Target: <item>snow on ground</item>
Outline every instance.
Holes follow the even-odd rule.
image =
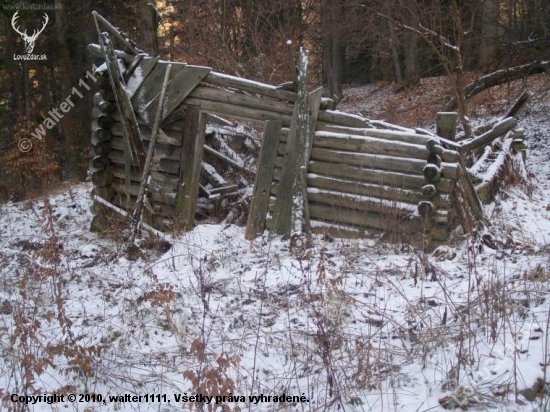
[[[192,395],[217,396],[195,410],[231,410],[264,411],[417,411],[442,410],[441,398],[467,410],[542,411],[548,399],[535,384],[540,377],[545,381],[549,349],[550,203],[547,105],[538,102],[519,120],[529,136],[528,181],[505,190],[486,210],[492,221],[489,241],[458,235],[428,256],[411,245],[384,245],[372,240],[341,240],[316,236],[313,247],[305,249],[268,234],[252,242],[244,241],[244,228],[231,225],[200,225],[188,234],[165,237],[173,246],[167,251],[148,239],[140,239],[141,257],[128,261],[119,225],[108,236],[89,233],[91,185],[82,184],[43,199],[0,205],[0,394],[5,398],[1,408],[12,408],[11,395],[58,393],[96,394],[91,398],[54,404],[39,402],[29,407],[33,410],[176,410]],[[129,398],[108,399],[108,395],[159,395],[136,402]],[[272,397],[284,395],[297,397],[283,404]]]

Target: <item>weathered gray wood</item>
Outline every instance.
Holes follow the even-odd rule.
[[[309,149],[309,112],[307,88],[307,54],[301,50],[300,57],[298,95],[295,103],[290,126],[290,133],[286,145],[286,150],[281,178],[279,182],[280,189],[277,195],[273,216],[276,224],[276,232],[281,235],[300,234],[303,229],[304,185],[306,177],[302,178],[302,173],[306,173],[306,153]]]
[[[430,217],[434,214],[436,210],[436,206],[430,201],[421,201],[418,205],[418,211],[421,217],[426,218]]]
[[[101,186],[99,187],[108,186],[114,181],[114,176],[111,172],[103,170],[99,170],[92,174],[92,181],[95,186]]]
[[[298,76],[295,58],[294,55],[295,51],[291,40],[287,40],[286,45],[287,43],[287,49],[289,60],[289,62],[290,76],[294,85],[298,85]]]
[[[307,184],[309,188],[316,188],[337,191],[344,193],[377,198],[381,200],[393,201],[403,203],[408,203],[415,205],[424,199],[421,193],[417,190],[404,189],[377,184],[358,182],[354,180],[338,179],[311,173],[307,175]],[[449,204],[449,200],[447,196],[441,196],[441,198],[436,200],[443,204]]]
[[[131,100],[134,107],[141,119],[143,119],[148,126],[153,123],[153,114],[149,115],[150,113],[154,113],[154,109],[146,110],[149,103],[159,95],[160,90],[168,64],[172,64],[171,75],[172,80],[186,65],[183,63],[174,63],[158,60],[149,74],[134,93]]]
[[[432,184],[427,184],[422,187],[422,196],[425,198],[431,199],[437,196],[438,192],[436,187]]]
[[[131,100],[135,94],[141,87],[141,86],[146,79],[154,68],[156,64],[159,59],[158,57],[151,57],[147,56],[142,59],[139,65],[136,69],[131,75],[128,80],[126,89]]]
[[[179,131],[166,130],[161,128],[158,132],[157,141],[158,144],[169,145],[181,147],[182,143],[182,131],[178,132]],[[124,132],[123,125],[119,122],[115,122],[111,128],[111,133],[115,136],[120,136],[124,137]],[[143,141],[150,141],[151,137],[151,130],[146,126],[139,126],[140,134]]]
[[[110,141],[113,135],[110,130],[103,129],[99,127],[93,131],[92,134],[92,144],[95,144],[101,142],[105,142]]]
[[[266,121],[266,125],[258,162],[258,169],[255,181],[245,235],[245,239],[250,240],[263,232],[265,224],[265,220],[269,203],[270,191],[270,187],[272,183],[274,166],[277,153],[276,149],[279,143],[279,135],[283,123],[279,120]]]
[[[438,182],[441,178],[442,173],[440,167],[434,164],[426,164],[423,169],[423,175],[427,182],[432,183]]]
[[[185,129],[183,139],[180,176],[176,201],[176,215],[181,221],[184,230],[190,230],[193,228],[195,212],[199,189],[200,178],[205,132],[206,118],[201,112],[200,107],[188,105],[185,124]]]
[[[264,96],[273,98],[284,101],[289,101],[294,102],[298,95],[294,92],[279,89],[274,86],[265,84],[220,73],[210,72],[205,78],[203,82],[223,87],[235,89]]]
[[[219,89],[215,89],[211,87],[198,86],[188,95],[194,98],[232,104],[247,107],[259,109],[277,113],[292,115],[293,107],[285,102],[249,95],[242,94]]]
[[[126,71],[124,74],[124,79],[125,83],[127,83],[129,79],[137,68],[141,63],[146,54],[143,53],[139,53],[141,54],[136,55],[132,61],[128,66]]]
[[[242,171],[249,172],[248,168],[238,163],[232,159],[228,157],[206,145],[204,147],[204,152],[209,154],[228,164],[230,166],[234,168]]]
[[[163,174],[151,171],[151,176],[155,181],[155,185],[159,185],[163,187],[166,191],[172,191],[176,192],[178,185],[178,177],[167,174]],[[111,165],[107,170],[112,173],[115,177],[121,179],[125,179],[125,169],[119,164],[113,161],[113,165]],[[130,175],[131,181],[139,183],[141,182],[141,174],[136,168],[132,168]]]
[[[108,157],[104,156],[97,156],[93,158],[92,163],[92,167],[96,169],[105,169],[110,166],[111,162],[111,161]]]
[[[156,143],[155,147],[154,158],[162,159],[171,160],[179,162],[181,155],[181,147],[170,145]],[[112,149],[119,150],[124,150],[125,144],[124,138],[115,135],[110,141]],[[144,141],[144,148],[146,151],[149,147],[149,141]]]
[[[332,124],[350,127],[355,128],[366,128],[369,124],[368,120],[359,116],[354,115],[342,112],[330,110],[320,111],[318,117],[319,121]]]
[[[323,88],[320,87],[310,93],[308,97],[309,115],[309,121],[308,128],[306,131],[305,149],[304,158],[300,160],[300,171],[299,169],[303,193],[304,223],[304,229],[306,233],[308,243],[311,243],[311,230],[307,184],[307,169],[310,158],[311,152],[314,142],[314,138],[316,133],[316,129],[322,96]],[[307,81],[304,81],[304,85],[300,85],[303,89],[303,93],[307,92]]]
[[[308,196],[310,201],[317,204],[323,204],[350,209],[356,211],[360,211],[373,212],[383,214],[390,214],[394,216],[402,216],[414,213],[417,206],[409,203],[402,203],[394,201],[386,201],[372,197],[345,194],[336,191],[322,190],[315,188],[308,188]]]
[[[99,58],[104,58],[104,54],[100,45],[92,43],[87,46],[87,48],[88,52],[93,56]],[[128,64],[132,62],[134,58],[135,57],[131,54],[119,50],[115,50],[116,56],[121,59],[122,59]]]
[[[185,100],[185,104],[198,106],[205,111],[221,115],[225,115],[250,120],[258,120],[262,121],[273,120],[282,120],[284,126],[288,127],[291,122],[291,116],[270,111],[246,107],[242,107],[227,103],[215,102],[213,101],[189,97]]]
[[[187,65],[180,70],[173,78],[170,82],[168,90],[166,94],[166,106],[162,113],[161,121],[171,114],[185,99],[189,94],[212,69],[208,67],[196,66],[191,66]],[[159,95],[157,95],[151,101],[146,103],[145,112],[142,116],[147,122],[148,118],[151,124],[152,122],[152,116],[156,108],[159,104]],[[150,87],[156,87],[153,83]]]
[[[101,197],[107,201],[111,201],[116,194],[116,192],[114,189],[112,183],[111,185],[103,187],[94,187],[91,194],[93,198],[93,196],[97,196]]]
[[[341,177],[369,183],[379,184],[396,188],[408,188],[418,190],[425,184],[424,177],[420,175],[404,174],[387,171],[369,169],[342,164],[336,164],[318,161],[310,161],[308,168],[308,172],[328,176],[335,178]],[[438,190],[443,193],[450,193],[452,186],[452,181],[449,179],[442,179],[437,185]],[[273,177],[278,178],[277,172]]]
[[[100,156],[104,156],[110,153],[112,149],[110,141],[105,141],[103,142],[98,142],[97,144],[93,145],[93,150],[96,155]]]
[[[174,175],[169,177],[179,176],[180,168],[180,161],[169,160],[162,158],[158,159],[158,163],[152,164],[151,168],[151,172],[155,172],[160,173]],[[114,164],[122,165],[126,165],[126,158],[123,152],[117,150],[113,150],[107,155]]]
[[[411,130],[407,132],[372,128],[361,127],[347,127],[319,121],[318,123],[317,130],[321,131],[341,134],[345,134],[361,136],[367,136],[386,140],[419,145],[425,145],[429,140],[434,138],[434,136],[429,136],[415,133]]]
[[[130,43],[126,37],[122,35],[120,31],[110,24],[105,18],[95,11],[91,12],[96,21],[96,25],[98,21],[125,46],[131,54],[135,56],[139,53],[139,50]]]
[[[427,158],[427,163],[436,165],[436,166],[440,167],[442,162],[442,160],[440,156],[433,152],[429,154]]]
[[[310,203],[310,209],[311,219],[318,219],[323,221],[346,224],[357,227],[378,229],[379,230],[387,230],[397,223],[391,220],[391,216],[375,213],[356,210],[340,207],[331,206],[320,204]]]
[[[164,108],[164,99],[172,67],[170,63],[167,67],[165,75],[161,89],[160,96],[156,110],[154,121],[151,133],[151,137],[143,169],[142,177],[133,213],[131,217],[131,232],[129,240],[129,243],[133,243],[139,229],[144,201],[145,192],[152,160],[161,119],[161,114]]]
[[[518,98],[514,103],[512,106],[503,117],[504,118],[513,117],[517,117],[518,113],[520,112],[532,95],[529,91],[524,91]]]
[[[429,149],[431,153],[434,153],[441,157],[443,161],[451,163],[455,163],[459,161],[459,154],[457,151],[451,150],[446,149],[441,146],[437,144],[436,145],[432,145]]]
[[[455,112],[438,112],[436,116],[436,134],[442,137],[451,141],[455,141],[457,124],[458,124],[458,114]]]
[[[484,213],[482,205],[464,165],[459,164],[459,171],[455,193],[456,199],[453,203],[461,219],[460,223],[467,234],[475,228],[477,222],[484,224],[488,223]]]
[[[428,154],[426,147],[421,145],[391,141],[374,137],[346,134],[339,134],[328,132],[319,131],[315,133],[314,147],[373,154],[377,154],[417,159],[425,160]]]
[[[517,126],[517,119],[509,117],[502,120],[493,126],[493,128],[480,136],[471,139],[465,140],[459,150],[460,153],[463,154],[470,152],[475,149],[488,144],[500,136],[501,136],[508,132]]]
[[[422,175],[424,167],[426,166],[426,161],[381,155],[373,155],[362,153],[345,152],[314,147],[311,153],[311,159],[313,160],[357,166],[378,170],[384,170],[401,173]],[[457,171],[457,165],[450,163],[442,163],[441,168],[442,177],[456,179]]]
[[[151,190],[150,192],[152,196],[153,202],[158,203],[165,204],[169,206],[175,206],[176,198],[176,192],[164,191],[163,192]],[[113,183],[110,187],[114,189],[118,193],[126,196],[127,190],[124,184]],[[130,186],[130,192],[131,196],[137,200],[139,193],[139,184],[133,182]]]

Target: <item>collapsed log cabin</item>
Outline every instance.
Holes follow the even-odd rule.
[[[479,129],[478,136],[459,141],[455,137],[456,115],[444,112],[438,118],[437,134],[419,129],[410,129],[328,109],[332,102],[321,97],[322,88],[307,89],[307,53],[301,52],[295,79],[291,86],[278,87],[215,72],[211,68],[166,61],[144,54],[100,16],[95,14],[100,44],[91,44],[87,49],[98,61],[98,91],[94,97],[92,132],[93,159],[90,164],[93,185],[93,230],[103,230],[110,224],[105,215],[113,210],[130,215],[152,230],[193,229],[200,187],[207,197],[231,192],[236,186],[225,186],[224,177],[203,160],[205,153],[215,156],[237,169],[246,167],[205,145],[206,115],[259,121],[265,124],[254,187],[250,201],[246,237],[251,240],[266,229],[285,235],[327,231],[336,236],[357,237],[385,233],[395,240],[406,238],[421,241],[424,246],[430,248],[446,240],[451,230],[459,224],[468,232],[479,222],[487,222],[481,205],[497,192],[503,174],[515,174],[513,163],[524,156],[523,134],[515,129],[516,121],[511,116]],[[469,170],[466,165],[477,153],[479,159]],[[213,189],[205,190],[200,179],[210,182]],[[114,38],[98,30],[102,23]],[[120,42],[120,50],[115,48],[114,41]]]

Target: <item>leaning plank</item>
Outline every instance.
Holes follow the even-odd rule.
[[[115,98],[127,141],[127,146],[125,149],[125,168],[127,176],[126,179],[127,185],[131,184],[129,175],[132,164],[136,166],[141,172],[144,163],[142,143],[138,125],[131,102],[124,88],[122,76],[120,72],[116,56],[107,32],[99,35],[101,46],[104,51],[107,68]],[[96,18],[96,27],[99,34],[99,28]],[[130,199],[128,196],[127,201],[129,206]],[[93,16],[97,18],[98,14]]]
[[[204,147],[204,152],[209,154],[228,164],[230,166],[234,168],[245,172],[249,172],[249,169],[241,164],[237,163],[236,161],[228,157],[206,145]]]
[[[201,112],[200,107],[196,106],[188,105],[187,109],[183,141],[179,185],[176,200],[176,216],[182,220],[183,228],[188,231],[193,228],[196,205],[198,196],[204,143],[206,122],[206,117]]]
[[[269,204],[270,188],[273,176],[274,165],[277,153],[277,148],[279,141],[279,135],[282,125],[280,120],[267,121],[262,143],[258,165],[258,172],[256,176],[246,230],[245,239],[250,240],[263,232],[267,210]]]
[[[158,60],[151,72],[145,79],[134,93],[131,100],[134,107],[139,115],[148,126],[153,120],[153,115],[151,114],[154,110],[147,111],[147,105],[159,94],[161,85],[162,84],[167,67],[170,62]],[[172,63],[171,78],[173,79],[185,67],[185,63]]]
[[[491,142],[498,137],[503,135],[517,126],[517,119],[510,117],[504,119],[500,121],[492,127],[492,129],[484,133],[480,136],[464,141],[459,150],[460,153],[463,154],[470,152],[475,149],[485,145]]]
[[[129,40],[118,30],[113,26],[103,17],[95,11],[93,10],[92,15],[97,22],[99,22],[106,28],[128,49],[131,54],[136,55],[139,53],[139,50],[131,44]]]
[[[129,243],[133,243],[137,234],[141,221],[146,187],[153,158],[154,149],[159,129],[161,118],[161,113],[163,109],[164,98],[170,76],[172,66],[170,63],[167,68],[161,89],[159,103],[156,111],[150,140],[146,158],[144,164],[142,177],[137,196],[137,199],[132,216],[131,233],[129,240]]]
[[[390,141],[374,137],[348,134],[344,134],[319,131],[315,133],[314,147],[316,147],[340,150],[373,154],[377,154],[425,160],[429,153],[424,145],[405,143],[398,141]]]
[[[268,97],[275,98],[284,101],[289,101],[294,102],[298,95],[294,92],[279,89],[274,86],[261,83],[228,75],[215,72],[210,72],[205,78],[203,82],[223,87],[235,89]]]
[[[92,43],[87,46],[87,48],[88,52],[93,56],[102,59],[104,58],[104,54],[100,45]],[[115,55],[116,53],[117,58],[123,59],[128,64],[132,62],[134,58],[134,55],[119,50],[115,50]]]
[[[173,78],[170,82],[168,91],[166,95],[166,107],[162,114],[161,121],[171,114],[184,100],[189,94],[212,69],[208,67],[196,66],[191,66],[187,65],[180,70]],[[147,104],[145,109],[144,120],[152,119],[152,115],[159,103],[159,94]]]
[[[130,98],[132,98],[141,85],[145,80],[151,72],[155,66],[159,58],[157,57],[144,57],[138,66],[132,74],[128,80],[126,86],[126,90]]]

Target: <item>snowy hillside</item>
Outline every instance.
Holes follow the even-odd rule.
[[[4,398],[2,409],[21,408],[19,395],[64,394],[63,402],[51,405],[36,397],[30,410],[175,410],[183,407],[207,411],[421,411],[450,409],[520,411],[547,410],[550,398],[544,394],[550,350],[550,195],[549,104],[538,94],[518,121],[527,132],[529,180],[503,191],[485,210],[493,225],[475,239],[456,232],[448,244],[427,255],[407,244],[387,245],[374,239],[348,240],[317,236],[311,249],[290,248],[289,241],[266,234],[252,242],[244,241],[244,228],[227,224],[197,226],[191,233],[165,237],[164,242],[140,239],[140,255],[128,256],[117,226],[109,235],[89,233],[91,185],[83,184],[61,189],[44,199],[0,205],[0,393]],[[75,402],[69,401],[68,393],[78,394]],[[368,108],[354,107],[368,117]]]

